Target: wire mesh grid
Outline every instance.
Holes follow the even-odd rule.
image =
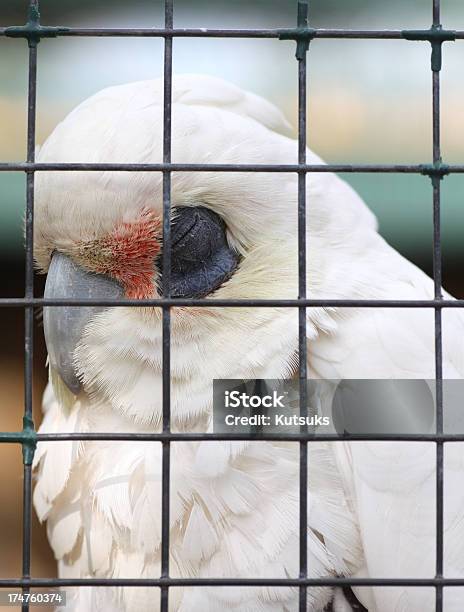
[[[464,442],[464,434],[445,434],[443,429],[442,340],[442,308],[464,308],[464,300],[442,299],[440,211],[440,183],[450,173],[464,173],[464,165],[447,165],[442,162],[440,146],[440,79],[442,43],[450,41],[464,40],[464,31],[443,29],[440,20],[440,0],[432,0],[432,27],[422,30],[381,30],[315,29],[308,26],[309,0],[297,0],[297,24],[293,29],[174,29],[172,0],[165,0],[165,28],[82,28],[48,27],[40,23],[39,0],[29,0],[27,25],[0,28],[0,36],[26,39],[29,49],[27,145],[27,161],[0,163],[0,171],[22,171],[26,173],[26,261],[24,298],[0,298],[0,307],[22,307],[25,311],[25,368],[23,429],[19,432],[0,432],[0,443],[21,443],[23,454],[23,555],[21,579],[0,579],[0,588],[22,588],[25,592],[34,587],[113,586],[149,586],[161,588],[161,612],[168,612],[170,587],[253,586],[299,587],[299,611],[307,611],[307,587],[386,586],[435,587],[435,612],[443,611],[443,587],[464,586],[464,578],[444,578],[443,573],[443,460],[445,442]],[[321,306],[368,308],[433,308],[435,313],[436,434],[317,434],[302,430],[297,434],[260,434],[260,440],[294,441],[300,445],[299,574],[298,578],[171,578],[169,572],[170,444],[175,441],[246,440],[252,438],[253,434],[193,433],[171,433],[170,425],[170,308],[174,306],[212,306],[222,307],[256,307],[271,306],[299,308],[299,381],[301,414],[307,414],[307,375],[306,308]],[[161,574],[159,579],[31,578],[31,522],[32,462],[37,441],[100,440],[156,441],[162,443],[162,509]],[[434,578],[369,578],[335,577],[308,578],[307,545],[308,442],[321,441],[360,440],[430,441],[436,444],[436,569]],[[98,170],[163,172],[163,298],[150,300],[89,300],[36,298],[34,294],[33,269],[34,175],[39,171],[100,171]],[[32,419],[33,309],[37,306],[156,306],[162,308],[163,414],[161,433],[36,433]],[[193,172],[296,172],[298,180],[298,299],[248,299],[244,300],[174,299],[170,298],[170,236],[171,174],[176,171]],[[315,300],[306,297],[306,175],[316,172],[410,173],[427,175],[431,178],[433,193],[433,246],[434,300]],[[100,37],[159,37],[164,39],[163,163],[159,164],[95,163],[35,163],[35,146],[37,65],[37,47],[41,39],[61,36]],[[244,38],[270,38],[295,41],[298,70],[298,164],[180,164],[171,162],[172,40],[177,37]],[[316,38],[333,39],[389,39],[427,42],[431,44],[433,153],[432,163],[409,165],[306,164],[307,78],[306,60],[310,42]],[[24,603],[21,608],[27,611],[30,604]]]

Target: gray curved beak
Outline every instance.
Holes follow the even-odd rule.
[[[59,374],[72,393],[77,394],[81,388],[81,383],[77,376],[73,362],[74,352],[86,326],[92,317],[99,312],[103,311],[106,307],[61,306],[57,307],[44,307],[43,320],[45,337],[50,364]],[[53,256],[49,269],[45,287],[44,297],[50,299],[60,298],[65,299],[115,299],[123,297],[123,289],[117,282],[107,277],[88,272],[77,264],[69,257],[57,251]]]

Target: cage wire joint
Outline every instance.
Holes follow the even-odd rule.
[[[444,30],[441,24],[433,24],[429,30],[402,30],[401,33],[405,40],[414,41],[427,41],[431,43],[432,50],[431,59],[431,68],[433,72],[440,72],[442,65],[442,46],[443,42],[456,41],[456,30]]]
[[[21,26],[10,26],[5,29],[5,36],[13,38],[23,38],[27,39],[29,46],[36,46],[42,38],[51,38],[56,37],[60,34],[69,30],[69,28],[62,27],[44,26],[40,25],[40,13],[38,8],[35,4],[28,7],[28,19],[25,25]]]
[[[316,37],[317,33],[316,28],[304,27],[299,27],[297,28],[279,30],[279,40],[293,40],[297,42],[296,55],[295,53],[296,59],[300,60],[303,58],[309,47],[309,43]]]
[[[33,419],[30,416],[26,415],[23,418],[23,429],[20,433],[22,446],[23,460],[24,465],[32,465],[37,443],[37,434],[35,430]]]
[[[37,443],[37,433],[34,426],[33,420],[30,416],[26,415],[23,418],[23,428],[21,431],[13,432],[0,432],[0,443],[19,443],[22,445],[23,459],[23,465],[32,465]]]
[[[420,164],[420,171],[422,175],[427,176],[431,179],[432,185],[434,187],[436,187],[442,179],[446,176],[450,174],[450,165],[442,163],[441,158],[439,161],[433,164]]]
[[[293,40],[297,43],[295,56],[297,60],[303,60],[309,48],[309,43],[317,36],[317,30],[314,28],[310,28],[308,22],[308,12],[309,8],[308,4],[308,0],[298,0],[297,7],[297,28],[279,30],[278,36],[279,40]]]

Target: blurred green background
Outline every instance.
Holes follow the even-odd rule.
[[[400,41],[313,40],[308,57],[309,108],[308,145],[328,162],[391,163],[427,163],[431,161],[431,80],[429,44]],[[106,86],[135,80],[155,78],[162,74],[163,42],[157,39],[79,38],[57,38],[39,43],[37,143],[41,144],[56,124],[83,99]],[[174,41],[174,72],[199,72],[222,76],[275,102],[296,126],[297,74],[294,43],[274,40],[178,39]],[[430,180],[423,176],[350,174],[345,177],[361,194],[378,217],[382,234],[399,250],[430,273],[432,242],[432,194]],[[319,27],[368,28],[425,28],[431,25],[432,0],[311,0],[311,25]],[[175,24],[180,27],[292,27],[296,18],[296,0],[175,0]],[[27,71],[27,48],[26,41],[0,38],[0,161],[19,161],[25,159]],[[159,0],[41,0],[42,23],[51,25],[105,27],[124,26],[163,27],[163,3]],[[3,297],[23,294],[23,250],[22,221],[25,199],[25,176],[21,173],[0,173],[0,286]],[[19,428],[23,407],[22,371],[23,312],[4,308],[0,322],[0,430]],[[0,506],[0,536],[4,545],[0,550],[0,576],[20,575],[21,551],[21,456],[19,447],[0,445],[0,486],[5,500]],[[442,157],[446,163],[463,163],[464,43],[445,43],[442,77]],[[464,177],[452,176],[442,182],[443,200],[442,220],[445,287],[458,296],[464,296],[464,282],[462,278]],[[33,543],[33,571],[35,575],[54,575],[55,569],[42,529],[35,523]],[[27,0],[0,0],[0,26],[25,23]],[[40,398],[45,381],[45,351],[38,323],[35,354],[36,419],[38,424]],[[442,20],[445,27],[464,30],[464,5],[462,0],[442,0]]]

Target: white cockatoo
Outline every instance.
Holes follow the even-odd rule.
[[[170,538],[170,575],[174,577],[298,577],[299,445],[293,442],[172,442]],[[309,443],[308,552],[309,576],[432,577],[435,571],[435,447],[434,443],[364,442]],[[161,504],[161,444],[137,441],[40,442],[35,459],[37,482],[33,501],[40,520],[47,522],[48,536],[58,562],[60,577],[155,578],[160,576]],[[172,174],[172,296],[236,298],[295,298],[297,294],[297,179],[294,173],[176,172]],[[48,274],[46,295],[78,298],[159,297],[162,269],[162,175],[156,172],[56,171],[36,174],[35,255],[38,267]],[[44,320],[52,381],[45,392],[42,432],[160,432],[162,412],[162,322],[160,309],[127,307],[97,308],[45,308]],[[211,431],[212,379],[284,379],[293,377],[298,367],[298,315],[295,308],[201,308],[172,308],[171,390],[173,431]],[[308,296],[315,298],[433,299],[433,282],[392,248],[378,234],[374,216],[345,181],[328,172],[307,175]],[[173,77],[172,160],[179,163],[288,164],[297,161],[297,145],[282,114],[267,101],[220,79],[196,74]],[[308,375],[322,379],[434,378],[434,314],[432,309],[307,308]],[[99,162],[158,163],[162,161],[163,123],[163,82],[154,80],[107,88],[82,103],[59,124],[39,151],[38,162]],[[170,588],[170,610],[177,612],[295,612],[298,608],[298,589],[284,588]],[[464,469],[459,443],[445,447],[445,573],[450,576],[464,575]],[[159,609],[157,588],[93,588],[70,590],[67,609],[83,612],[132,612]],[[356,597],[369,612],[428,612],[434,610],[435,594],[432,588],[353,588]],[[458,379],[464,374],[463,316],[455,309],[444,313],[444,376]],[[309,588],[308,611],[352,609],[342,591],[326,588]],[[462,611],[461,588],[445,589],[445,611]],[[322,164],[322,159],[307,150],[308,163]]]

